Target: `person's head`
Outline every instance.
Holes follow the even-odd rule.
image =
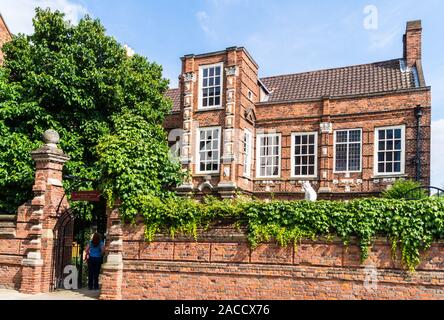
[[[93,234],[92,241],[93,246],[96,247],[100,244],[101,238],[100,236],[97,232]]]

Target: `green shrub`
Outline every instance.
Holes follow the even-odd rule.
[[[391,187],[382,193],[382,197],[388,199],[405,199],[406,196],[412,199],[424,199],[428,197],[427,192],[423,189],[417,189],[421,187],[421,185],[419,182],[411,180],[397,180]]]

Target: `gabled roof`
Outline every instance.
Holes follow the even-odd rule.
[[[12,34],[6,23],[6,22],[3,17],[1,13],[0,14],[0,22],[4,27],[10,39],[12,39]]]
[[[318,99],[326,97],[340,97],[358,95],[365,95],[390,92],[413,89],[425,86],[422,73],[422,68],[419,60],[416,68],[407,68],[403,59],[395,59],[380,62],[330,69],[309,72],[292,74],[269,77],[259,79],[259,84],[269,91],[269,97],[266,103],[289,102],[287,101]],[[165,94],[173,100],[173,112],[180,111],[180,89],[171,89]]]
[[[173,89],[169,89],[165,94],[165,96],[170,98],[171,99],[173,103],[172,112],[179,112],[180,110],[180,90],[177,88]]]
[[[262,78],[261,80],[270,92],[268,103],[310,99],[316,99],[324,97],[337,97],[353,95],[363,95],[375,93],[380,93],[417,88],[420,87],[416,68],[406,68],[404,60],[399,59],[380,62],[316,71]]]

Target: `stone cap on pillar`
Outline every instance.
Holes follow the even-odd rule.
[[[71,158],[60,149],[57,146],[60,140],[59,134],[54,130],[48,130],[43,133],[42,139],[45,144],[36,150],[31,153],[34,161],[48,161],[63,164],[67,162]]]

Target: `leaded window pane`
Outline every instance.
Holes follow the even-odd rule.
[[[336,132],[335,161],[336,165],[335,170],[339,172],[360,171],[361,169],[361,159],[362,135],[361,130],[357,129],[352,130],[342,130]]]

